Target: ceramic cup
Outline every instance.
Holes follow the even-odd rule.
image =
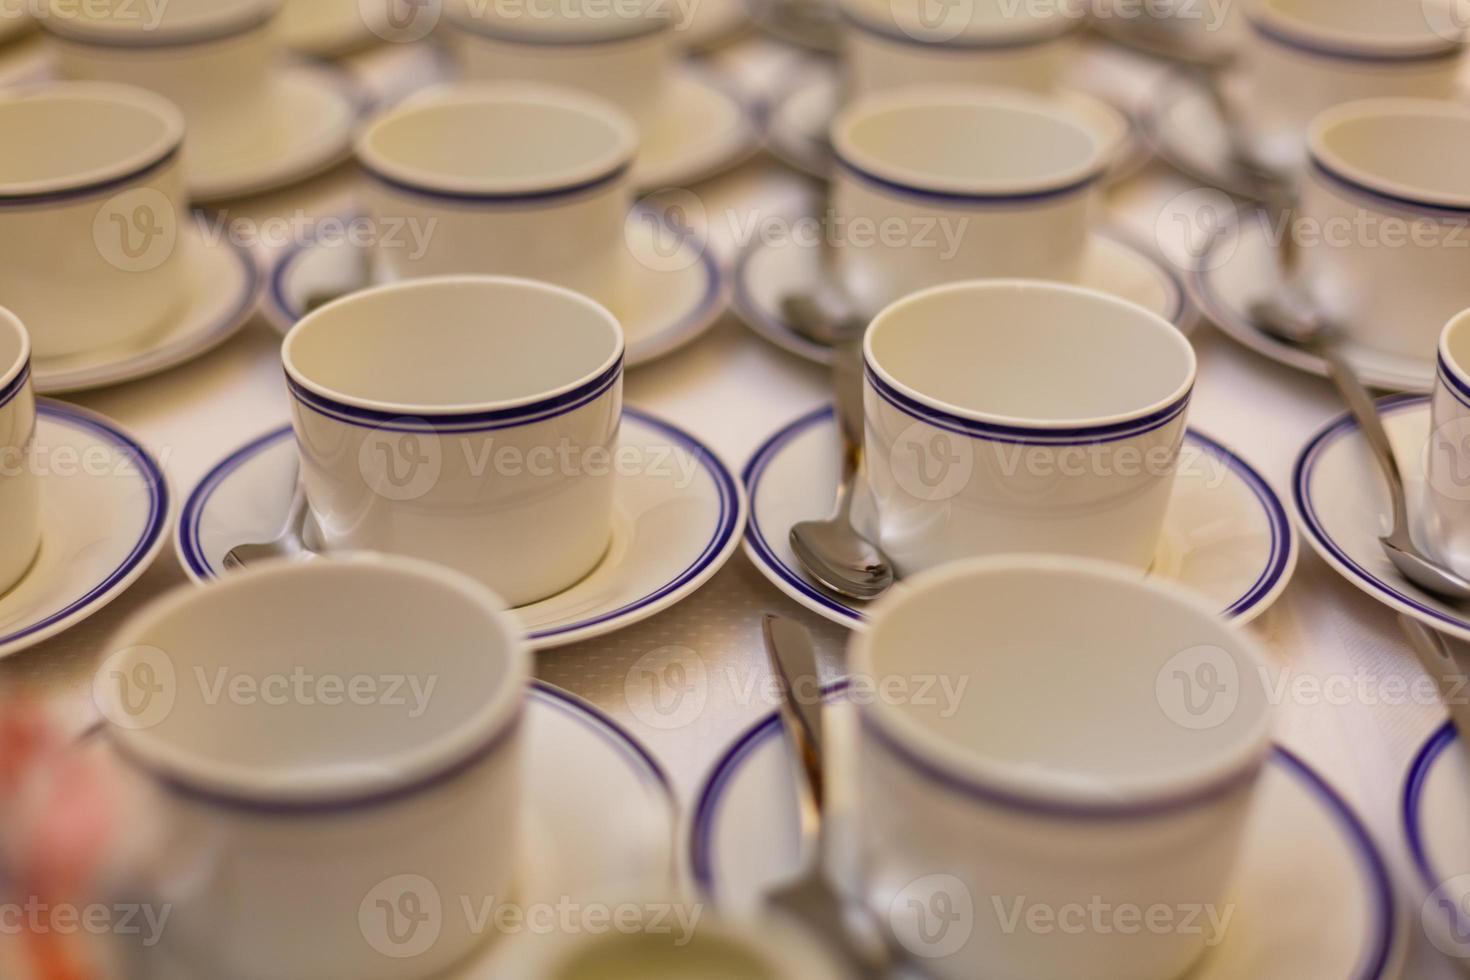
[[[976,84],[1015,87],[1040,93],[1052,91],[1061,80],[1077,48],[1080,29],[1085,23],[1082,6],[1069,0],[1038,0],[1029,4],[992,0],[946,4],[927,3],[923,0],[841,0],[846,88],[852,98],[917,84]]]
[[[99,83],[57,83],[0,94],[0,132],[5,133],[6,151],[0,155],[0,299],[27,324],[36,358],[55,358],[124,344],[162,326],[185,301],[188,267],[181,229],[188,217],[179,158],[185,123],[177,110],[163,99],[142,89]]]
[[[195,964],[191,975],[236,978],[278,976],[349,980],[404,980],[435,975],[484,939],[460,911],[462,901],[506,894],[518,855],[521,716],[531,659],[518,624],[485,587],[445,568],[400,558],[362,556],[305,563],[266,563],[203,589],[182,589],[143,610],[125,625],[97,677],[96,692],[117,754],[158,788],[158,820],[167,828],[167,852],[149,865],[149,889],[173,902],[165,939],[170,956]]]
[[[819,941],[787,918],[768,914],[751,919],[720,918],[706,906],[653,902],[654,910],[637,929],[624,926],[598,934],[530,936],[518,940],[499,963],[498,975],[525,980],[840,980],[848,975]]]
[[[434,278],[370,289],[333,302],[299,321],[284,340],[283,352],[304,484],[321,543],[327,551],[371,550],[429,559],[469,573],[517,607],[549,596],[574,584],[596,566],[612,539],[614,476],[609,465],[621,417],[624,340],[618,321],[602,305],[564,288],[523,279],[466,276]]]
[[[1094,193],[1110,162],[1110,146],[1083,113],[1060,101],[1027,93],[952,87],[906,89],[858,100],[838,115],[831,128],[835,165],[830,209],[843,230],[833,251],[836,275],[859,306],[872,313],[903,296],[929,286],[970,278],[1015,277],[1070,280],[1080,273],[1087,245]]]
[[[4,594],[23,577],[34,560],[40,546],[41,524],[38,483],[32,462],[32,447],[36,425],[36,403],[30,380],[30,339],[19,318],[0,306],[0,541],[6,542],[0,549],[0,595]]]
[[[1126,301],[1083,288],[1033,281],[992,280],[953,284],[917,293],[882,311],[864,337],[867,470],[883,546],[902,576],[976,555],[1021,552],[1061,553],[1108,560],[1147,570],[1153,559],[1171,492],[1197,365],[1189,340],[1163,318]]]
[[[1450,319],[1439,339],[1436,377],[1431,404],[1431,426],[1425,453],[1426,472],[1424,546],[1463,574],[1470,573],[1470,308]]]
[[[280,0],[168,0],[163,4],[110,0],[80,4],[65,0],[48,0],[48,14],[41,23],[50,36],[61,75],[72,79],[118,82],[139,86],[164,96],[181,108],[188,125],[188,157],[191,164],[224,162],[268,135],[280,109],[271,80],[282,49],[274,27]]]
[[[395,247],[379,246],[378,256],[387,274],[400,278],[463,273],[505,274],[540,279],[583,292],[616,309],[622,307],[626,251],[623,226],[633,198],[628,178],[638,139],[633,124],[612,105],[572,91],[517,84],[444,87],[414,99],[373,122],[358,139],[357,156],[369,177],[368,198],[373,215],[384,227],[408,223],[417,234],[378,236]]]
[[[1248,28],[1240,55],[1246,95],[1241,117],[1248,120],[1262,155],[1278,165],[1296,169],[1303,160],[1303,134],[1316,115],[1341,103],[1375,97],[1452,98],[1455,92],[1464,39],[1451,0],[1415,0],[1399,3],[1370,0],[1254,0],[1247,13]]]
[[[1316,118],[1309,133],[1310,166],[1305,177],[1297,231],[1302,275],[1315,297],[1352,338],[1368,348],[1421,361],[1428,358],[1447,319],[1470,304],[1470,170],[1462,164],[1470,152],[1470,107],[1430,100],[1369,100],[1336,107]]]
[[[630,116],[642,131],[649,131],[662,114],[667,103],[668,85],[677,57],[672,18],[656,5],[611,4],[590,0],[549,3],[539,0],[509,0],[497,3],[475,3],[463,0],[447,7],[448,40],[463,79],[482,81],[524,80],[577,89],[612,102]]]
[[[1003,556],[962,563],[918,577],[880,602],[867,631],[852,635],[849,664],[867,692],[857,703],[858,863],[869,870],[866,891],[928,973],[949,980],[1086,977],[1090,980],[1174,980],[1227,932],[1232,915],[1227,889],[1258,776],[1270,748],[1270,713],[1264,659],[1255,642],[1185,591],[1109,563],[1045,556]]]

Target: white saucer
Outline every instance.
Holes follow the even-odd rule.
[[[320,58],[336,58],[351,54],[383,42],[389,34],[389,0],[365,3],[360,0],[286,0],[279,16],[278,29],[285,47],[299,54]]]
[[[658,232],[652,222],[661,220],[656,210],[636,207],[627,220],[626,241],[635,261],[629,262],[624,280],[627,298],[625,308],[613,310],[623,327],[627,345],[626,365],[634,366],[664,355],[697,337],[717,321],[729,304],[729,276],[701,241],[685,236],[672,256],[659,250],[670,243],[670,231]],[[364,277],[372,263],[369,247],[338,240],[329,244],[296,245],[282,255],[272,271],[262,308],[265,317],[279,332],[286,333],[305,312],[312,298],[341,295],[366,287]]]
[[[0,596],[0,657],[12,654],[47,639],[97,612],[124,591],[151,563],[164,542],[171,498],[164,472],[138,441],[105,417],[73,405],[44,399],[37,402],[39,416],[33,457],[41,480],[42,546],[34,563],[19,583]]]
[[[189,160],[188,192],[197,201],[227,200],[266,191],[307,179],[351,157],[353,132],[358,116],[367,110],[366,102],[345,73],[325,65],[291,65],[275,75],[276,101],[279,108],[278,125],[274,132],[242,132],[238,140],[216,148],[218,155],[212,158],[194,149]]]
[[[632,180],[639,189],[650,192],[666,188],[687,186],[732,168],[752,156],[760,146],[758,134],[748,111],[741,99],[702,72],[684,66],[676,70],[670,82],[666,107],[657,122],[641,133],[639,154],[633,168]]]
[[[560,594],[516,610],[536,648],[547,649],[610,633],[645,619],[683,599],[710,578],[735,551],[747,515],[744,493],[725,465],[707,447],[683,430],[639,411],[624,408],[620,444],[645,447],[648,464],[637,476],[619,475],[612,542],[600,565],[581,581]],[[185,501],[176,534],[176,550],[187,574],[201,584],[220,575],[224,553],[239,543],[275,539],[285,521],[298,464],[290,426],[272,431],[231,453],[207,473]]]
[[[196,219],[184,223],[179,247],[187,248],[193,267],[187,304],[161,329],[125,346],[65,356],[33,359],[33,382],[37,392],[56,393],[86,390],[142,378],[190,360],[224,342],[249,320],[256,308],[262,277],[253,255],[221,233],[212,243],[213,230],[206,227],[209,218],[196,214]]]
[[[780,305],[786,296],[808,290],[822,273],[822,256],[819,249],[788,239],[770,242],[754,241],[740,256],[735,267],[733,309],[752,330],[783,349],[814,362],[831,363],[831,349],[800,336],[787,322]],[[1197,320],[1183,287],[1173,271],[1147,253],[1108,232],[1094,232],[1078,284],[1130,300],[1170,320],[1187,333]]]
[[[815,59],[801,61],[788,81],[766,106],[764,135],[768,149],[784,163],[799,171],[822,180],[828,180],[832,166],[828,128],[840,105],[840,75],[827,61]],[[1114,110],[1128,116],[1125,110],[1115,107],[1112,111],[1105,100],[1076,89],[1069,89],[1057,95],[1095,119],[1116,145],[1116,157],[1107,178],[1110,182],[1120,180],[1134,173],[1149,160],[1151,152],[1136,124],[1118,128]]]
[[[523,774],[527,798],[523,805],[524,863],[511,900],[521,909],[633,887],[637,881],[659,894],[674,876],[675,858],[671,852],[676,830],[676,806],[669,779],[647,751],[628,731],[591,704],[548,684],[533,682],[526,703]],[[463,963],[439,975],[439,980],[463,980],[497,974],[484,972],[502,946],[492,932],[485,945]],[[195,980],[174,963],[151,961],[145,974],[158,980]]]
[[[1238,218],[1220,229],[1208,250],[1192,262],[1194,267],[1185,280],[1191,299],[1200,312],[1234,340],[1276,362],[1325,377],[1326,365],[1320,358],[1261,333],[1248,311],[1254,302],[1267,297],[1280,288],[1280,268],[1268,223],[1255,208],[1242,209]],[[1436,371],[1432,349],[1422,360],[1378,351],[1344,340],[1343,351],[1365,384],[1386,390],[1429,391]]]
[[[1194,590],[1217,604],[1225,615],[1247,623],[1270,606],[1285,588],[1295,568],[1297,549],[1296,534],[1276,493],[1252,467],[1224,447],[1191,428],[1187,434],[1160,545],[1151,573]],[[786,595],[822,616],[850,628],[862,628],[867,618],[860,604],[826,593],[806,576],[789,545],[789,529],[800,520],[826,517],[835,498],[840,459],[839,440],[831,408],[823,408],[802,416],[773,435],[758,448],[742,472],[751,509],[743,547],[758,569]],[[872,523],[871,501],[859,494],[854,517],[865,530]]]
[[[1470,806],[1470,758],[1452,722],[1447,722],[1427,740],[1410,764],[1402,791],[1401,815],[1407,844],[1427,900],[1423,906],[1424,924],[1435,946],[1457,962],[1462,969],[1470,969],[1470,832],[1464,817]]]
[[[1230,160],[1230,141],[1210,95],[1197,81],[1184,72],[1177,70],[1152,87],[1150,96],[1140,112],[1141,129],[1154,154],[1188,177],[1243,197],[1251,197],[1253,188],[1233,176]],[[1256,155],[1289,172],[1300,169],[1305,152],[1300,134],[1272,134],[1271,139],[1258,139]],[[1237,77],[1227,76],[1223,84],[1238,89],[1243,82]]]
[[[1298,457],[1293,470],[1292,493],[1295,512],[1309,544],[1329,564],[1355,586],[1391,608],[1414,617],[1447,634],[1470,641],[1470,608],[1441,600],[1405,579],[1389,561],[1378,541],[1390,510],[1388,489],[1351,415],[1344,414],[1330,421],[1310,439]],[[1427,396],[1399,395],[1380,399],[1378,403],[1403,476],[1411,514],[1422,513],[1424,507],[1415,505],[1425,494],[1423,456],[1430,435],[1430,402]],[[1415,526],[1415,539],[1424,544]]]
[[[1277,747],[1265,769],[1236,871],[1232,920],[1225,940],[1181,980],[1378,980],[1396,975],[1396,961],[1402,954],[1395,898],[1383,858],[1359,819],[1330,786],[1293,754]],[[748,729],[720,759],[703,785],[691,823],[689,858],[692,875],[705,894],[722,907],[749,908],[769,886],[795,871],[800,861],[798,810],[795,803],[795,769],[775,713]],[[855,870],[843,867],[841,856],[854,813],[852,779],[842,768],[850,763],[854,714],[850,706],[839,702],[828,709],[835,816],[833,860],[839,879],[856,882]],[[989,904],[976,897],[976,911]]]

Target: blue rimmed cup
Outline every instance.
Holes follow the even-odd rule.
[[[1425,542],[1435,554],[1463,574],[1470,571],[1470,308],[1454,316],[1444,327],[1438,346],[1436,378],[1431,400],[1431,423],[1427,444],[1424,448],[1425,484]]]
[[[625,112],[645,132],[651,131],[663,116],[677,59],[672,8],[656,0],[650,3],[607,3],[596,0],[564,0],[555,4],[539,0],[500,0],[494,3],[457,2],[447,9],[450,28],[447,39],[463,79],[494,82],[519,80],[571,88],[608,100]]]
[[[169,903],[170,917],[152,954],[170,960],[179,973],[139,967],[139,975],[317,978],[321,980],[406,980],[437,975],[487,938],[465,910],[506,895],[520,857],[521,749],[530,654],[518,623],[495,594],[461,574],[427,563],[381,555],[329,561],[266,563],[203,589],[182,588],[139,611],[123,626],[93,685],[109,742],[130,770],[139,774],[157,852],[148,852],[140,888],[147,901]]]
[[[853,634],[849,654],[856,722],[857,861],[867,876],[865,892],[905,946],[922,959],[926,973],[948,980],[1086,977],[1090,980],[1173,980],[1228,936],[1234,913],[1228,887],[1260,774],[1270,750],[1271,710],[1265,660],[1255,641],[1185,590],[1110,563],[1051,556],[1009,556],[973,560],[921,575],[879,602],[867,630]]]
[[[179,106],[188,124],[188,155],[191,168],[229,163],[249,141],[273,134],[280,108],[271,79],[283,49],[274,26],[281,0],[168,0],[158,3],[105,0],[79,4],[64,0],[48,0],[40,21],[55,51],[60,74],[69,79],[126,83],[157,92]]]
[[[999,0],[968,0],[938,5],[919,0],[842,0],[843,46],[848,94],[855,97],[917,84],[976,84],[1014,87],[1040,93],[1053,91],[1063,78],[1078,47],[1081,30],[1086,24],[1086,7],[1076,0],[1032,0],[1023,4]]]
[[[864,336],[866,465],[881,543],[904,576],[980,554],[1045,552],[1109,560],[1144,570],[1152,564],[1173,486],[1196,370],[1196,357],[1187,339],[1166,320],[1132,303],[1079,287],[1034,281],[994,280],[957,283],[920,292],[883,310]]]
[[[328,552],[368,550],[424,558],[463,571],[488,585],[513,605],[524,605],[560,592],[586,575],[604,555],[612,537],[615,446],[622,408],[623,332],[612,314],[588,297],[546,283],[502,277],[467,276],[430,278],[370,289],[331,303],[297,322],[283,342],[283,355],[304,484],[320,543]]]
[[[185,122],[173,104],[151,92],[124,85],[70,82],[47,84],[0,93],[0,130],[6,134],[6,152],[0,155],[0,299],[27,324],[37,359],[56,358],[130,344],[162,326],[184,301],[189,269],[182,229],[188,215],[181,161]]]
[[[1470,108],[1452,102],[1422,99],[1373,99],[1345,104],[1324,112],[1313,121],[1308,136],[1310,158],[1294,232],[1300,248],[1301,273],[1317,301],[1353,340],[1370,349],[1424,363],[1431,357],[1445,322],[1470,304],[1470,170],[1462,162],[1470,157]]]
[[[830,131],[836,165],[831,195],[833,257],[843,286],[870,314],[917,289],[960,280],[993,276],[1074,280],[1083,266],[1095,192],[1111,161],[1113,141],[1085,111],[1058,99],[1017,91],[961,86],[917,86],[858,99],[837,116]]]
[[[1384,3],[1379,0],[1258,0],[1248,6],[1246,31],[1240,53],[1244,102],[1241,113],[1257,143],[1257,151],[1275,164],[1295,170],[1304,162],[1304,135],[1314,116],[1346,101],[1383,97],[1455,98],[1465,26],[1453,0],[1412,0],[1402,3]]]
[[[0,594],[4,594],[24,576],[38,553],[41,535],[41,519],[38,484],[32,460],[32,448],[37,420],[35,399],[30,378],[30,340],[21,320],[8,310],[0,306],[0,542]]]
[[[357,156],[368,177],[368,205],[379,227],[378,258],[385,273],[396,278],[475,273],[511,275],[540,279],[583,292],[615,309],[622,308],[627,252],[623,228],[633,197],[628,175],[639,144],[635,126],[613,105],[571,90],[517,83],[481,83],[440,88],[420,95],[373,121],[357,141]]]

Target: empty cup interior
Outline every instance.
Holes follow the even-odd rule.
[[[419,98],[374,123],[359,140],[359,156],[370,169],[386,177],[424,190],[469,194],[520,194],[552,191],[605,177],[628,165],[637,149],[634,125],[613,105],[537,86],[467,86]]]
[[[1342,45],[1347,53],[1374,50],[1391,53],[1396,49],[1443,48],[1454,43],[1454,33],[1446,30],[1453,21],[1452,10],[1436,10],[1439,0],[1404,3],[1386,3],[1381,0],[1261,0],[1254,9],[1256,17],[1266,25],[1278,27],[1300,37],[1305,42],[1315,42],[1325,46]]]
[[[492,742],[519,711],[529,663],[517,630],[492,594],[459,575],[417,562],[338,561],[276,566],[166,599],[126,627],[117,652],[102,668],[151,687],[173,703],[146,727],[113,729],[125,747],[148,766],[193,787],[259,802],[335,801],[340,797],[394,790],[448,769]],[[136,685],[121,689],[124,699],[144,689]]]
[[[1269,740],[1269,708],[1261,658],[1252,641],[1190,596],[1104,563],[1013,556],[963,563],[918,577],[876,614],[869,631],[854,641],[854,672],[871,680],[875,691],[915,691],[915,697],[877,695],[871,705],[882,727],[917,755],[990,789],[1044,802],[1113,805],[1141,803],[1214,785],[1260,762]],[[884,688],[886,677],[906,684]]]
[[[1450,102],[1408,99],[1385,99],[1349,103],[1318,116],[1309,133],[1312,154],[1326,169],[1375,191],[1431,206],[1470,208],[1470,141],[1470,110]]]
[[[944,193],[990,195],[1037,193],[1062,188],[1098,175],[1106,164],[1106,141],[1083,116],[1064,103],[1051,99],[962,87],[908,90],[861,99],[838,116],[831,131],[838,158],[866,174],[917,190]]]
[[[169,102],[149,92],[125,86],[99,83],[57,83],[20,96],[0,97],[0,132],[5,133],[5,152],[0,154],[0,196],[22,196],[63,192],[126,177],[158,161],[178,146],[185,130],[181,114]]]
[[[515,407],[561,393],[596,379],[616,364],[623,352],[622,330],[613,315],[594,301],[569,290],[535,281],[489,276],[469,276],[419,280],[375,288],[341,299],[303,318],[288,335],[281,351],[288,375],[317,394],[342,402],[383,411],[473,412]]]
[[[1470,308],[1453,317],[1448,323],[1442,334],[1439,349],[1441,357],[1464,385],[1470,388]]]
[[[7,309],[0,307],[0,390],[2,390],[22,372],[29,357],[30,347],[28,334],[19,318]]]
[[[882,311],[870,326],[865,339],[866,361],[884,380],[910,396],[954,414],[989,422],[1064,425],[1128,419],[1170,406],[1189,393],[1197,365],[1191,344],[1177,329],[1157,315],[1125,301],[1080,288],[1035,282],[997,280],[953,284],[913,294]]]

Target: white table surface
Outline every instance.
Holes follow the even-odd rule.
[[[682,801],[688,802],[712,761],[739,732],[771,708],[759,616],[768,611],[792,616],[811,625],[832,673],[838,673],[845,631],[796,605],[767,583],[741,552],[701,591],[669,611],[614,635],[541,654],[536,673],[599,704],[643,740],[670,773]],[[190,364],[134,383],[68,397],[124,423],[164,460],[178,502],[212,463],[251,437],[289,420],[276,334],[258,318],[225,345]],[[736,470],[766,435],[827,398],[824,371],[765,343],[728,315],[709,334],[674,355],[628,372],[627,403],[661,414],[703,438]],[[1412,753],[1445,716],[1438,704],[1387,704],[1357,696],[1346,699],[1295,698],[1279,705],[1279,739],[1324,773],[1358,808],[1397,870],[1417,956],[1402,975],[1418,980],[1456,975],[1423,939],[1419,923],[1420,893],[1409,875],[1396,811],[1403,774]],[[1222,441],[1260,469],[1284,497],[1294,456],[1312,432],[1341,409],[1325,381],[1285,368],[1245,350],[1203,325],[1194,334],[1202,365],[1190,423]],[[1278,668],[1300,678],[1370,680],[1418,677],[1419,669],[1390,612],[1339,578],[1304,545],[1295,579],[1274,607],[1249,627],[1265,640]],[[91,716],[90,675],[120,621],[154,597],[187,581],[170,545],[150,570],[108,609],[50,641],[0,663],[0,682],[39,685],[80,725]],[[797,213],[818,199],[813,185],[762,156],[733,172],[692,189],[712,223],[716,248],[729,256],[719,229],[746,227],[739,215]],[[628,702],[641,657],[670,648],[704,668],[704,710],[675,727]],[[1153,165],[1110,195],[1111,217],[1151,240],[1160,206],[1190,186]],[[299,188],[229,208],[235,217],[337,212],[350,203],[354,175],[348,168]],[[778,82],[793,54],[768,42],[750,41],[717,55],[715,65],[750,88]],[[373,64],[392,64],[404,51],[372,55]]]

